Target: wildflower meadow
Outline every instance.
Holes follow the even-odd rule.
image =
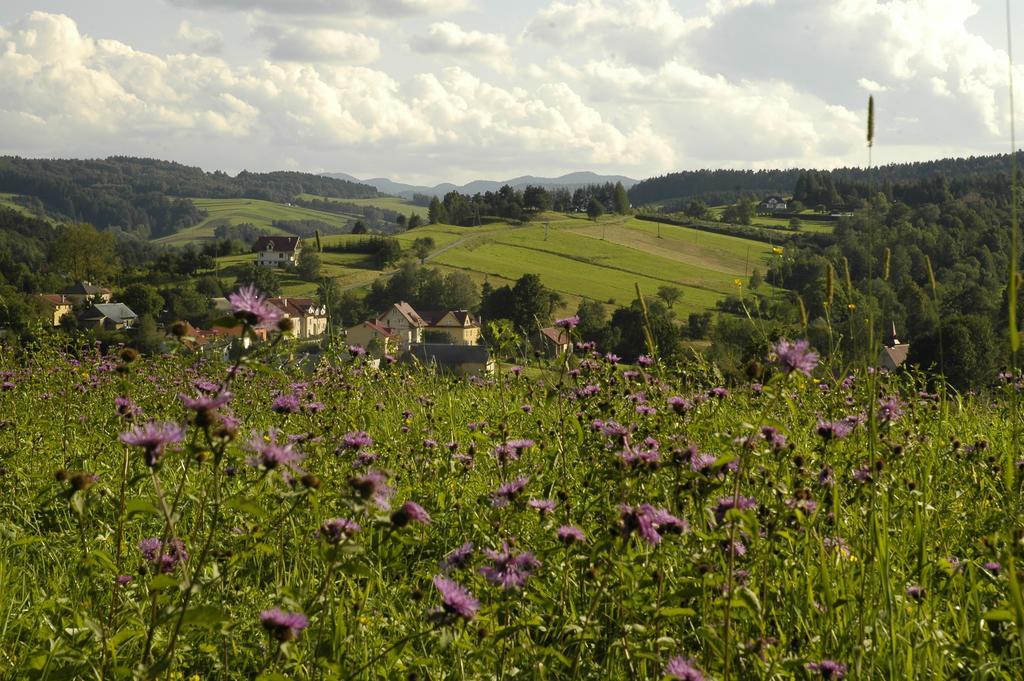
[[[274,337],[231,363],[181,350],[146,360],[128,349],[52,344],[0,351],[0,676],[14,679],[660,679],[1021,678],[1023,609],[1015,566],[1021,559],[1019,451],[1013,448],[1018,378],[1010,375],[984,396],[948,393],[911,374],[847,373],[822,365],[806,342],[780,340],[765,358],[761,383],[727,387],[701,363],[665,365],[648,357],[629,367],[584,345],[550,365],[466,380],[387,361],[377,366],[355,347],[314,361],[295,356]],[[274,325],[254,290],[232,297],[239,321],[249,328]]]

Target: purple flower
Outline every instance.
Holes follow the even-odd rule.
[[[988,570],[997,574],[1001,571],[1001,563],[993,561],[990,561],[985,563],[983,567]]]
[[[260,621],[263,627],[269,632],[272,637],[281,642],[286,642],[296,639],[309,624],[308,618],[303,613],[282,611],[278,608],[267,610],[260,612]]]
[[[137,426],[130,431],[120,435],[119,439],[126,444],[143,448],[146,464],[151,467],[155,466],[163,454],[167,446],[181,442],[184,438],[185,433],[182,427],[176,423],[151,421],[141,426]]]
[[[786,436],[780,433],[777,428],[770,426],[763,426],[761,429],[761,434],[765,441],[766,441],[771,445],[773,449],[778,450],[782,449],[786,444]]]
[[[287,414],[300,412],[301,406],[299,398],[296,394],[283,394],[278,396],[272,401],[271,409],[276,413]]]
[[[140,415],[142,411],[130,398],[118,396],[120,397],[115,398],[115,406],[117,414],[126,420],[131,421],[136,416]]]
[[[926,594],[925,588],[919,585],[911,585],[906,588],[905,592],[908,597],[919,602],[925,598]]]
[[[399,528],[406,526],[411,522],[417,522],[426,525],[431,524],[431,518],[425,509],[414,501],[407,501],[391,515],[391,522],[394,527]]]
[[[458,548],[450,552],[441,562],[442,569],[462,569],[468,566],[474,550],[474,546],[472,542],[467,542]]]
[[[248,447],[256,454],[247,458],[245,462],[254,467],[261,467],[268,471],[276,469],[283,466],[297,473],[301,472],[297,465],[300,461],[304,459],[305,455],[293,449],[293,445],[287,442],[281,443],[277,441],[278,432],[272,428],[267,435],[260,435],[254,432],[248,443]]]
[[[613,364],[616,364],[621,361],[621,357],[613,353],[609,352],[610,353],[606,353],[605,358],[607,361]]]
[[[903,413],[903,404],[899,398],[895,396],[891,396],[879,400],[879,407],[878,418],[881,423],[886,424],[896,421]]]
[[[677,656],[670,659],[663,671],[663,675],[679,681],[705,681],[705,677],[696,665],[694,661],[681,656]]]
[[[681,533],[687,530],[688,526],[685,521],[674,516],[664,509],[654,507],[646,503],[634,508],[624,504],[620,506],[620,511],[624,537],[636,532],[644,540],[653,545],[659,544],[662,538],[661,533],[666,532]]]
[[[647,367],[654,365],[654,361],[649,355],[638,355],[637,362],[640,366]]]
[[[119,575],[115,580],[116,584],[121,587],[125,587],[130,584],[134,581],[134,577],[131,575]]]
[[[740,511],[752,510],[757,504],[755,499],[742,496],[737,497],[723,497],[718,500],[714,513],[717,523],[721,524],[729,510],[736,509]]]
[[[715,387],[708,391],[708,397],[711,397],[719,399],[726,399],[729,395],[729,391],[724,387]]]
[[[354,357],[361,357],[366,354],[366,350],[361,346],[357,344],[353,344],[348,346],[348,350],[350,354]]]
[[[371,436],[364,431],[348,432],[343,438],[343,445],[349,449],[358,449],[364,447],[368,447],[372,446],[374,442]]]
[[[260,294],[254,286],[242,287],[238,292],[229,295],[228,300],[236,318],[255,328],[268,328],[273,326],[283,317],[283,312],[278,308],[267,301],[264,296]]]
[[[186,408],[197,412],[197,425],[211,425],[210,416],[218,409],[226,405],[233,397],[230,392],[224,392],[214,395],[210,395],[204,394],[194,398],[188,396],[184,394],[178,394]]]
[[[833,681],[844,678],[847,672],[847,666],[832,660],[826,660],[816,663],[809,663],[805,666],[809,671],[818,672],[823,680]]]
[[[539,499],[529,499],[528,505],[539,512],[541,516],[543,516],[554,511],[557,505],[554,500],[546,499],[543,500]]]
[[[636,448],[628,447],[619,453],[620,459],[628,466],[633,469],[640,468],[646,468],[653,469],[657,468],[660,461],[660,454],[656,448]]]
[[[501,508],[507,506],[517,495],[521,493],[530,480],[529,476],[522,476],[514,480],[500,485],[498,489],[491,493],[492,505],[496,508]]]
[[[522,588],[535,569],[542,564],[529,552],[513,554],[507,542],[503,542],[502,551],[484,550],[485,555],[492,561],[493,565],[480,568],[480,572],[492,585],[506,590]]]
[[[183,540],[176,538],[170,539],[165,542],[158,537],[153,537],[141,540],[138,547],[144,559],[160,572],[165,573],[171,572],[178,565],[188,560],[188,555]]]
[[[480,605],[479,601],[472,596],[470,592],[454,581],[442,575],[436,575],[433,579],[433,583],[441,595],[444,612],[470,621],[476,614]]]
[[[556,320],[554,324],[556,327],[568,329],[573,329],[577,327],[580,321],[580,317],[577,315],[576,315]]]
[[[382,471],[370,468],[364,475],[350,478],[348,482],[360,497],[371,501],[374,505],[383,510],[388,510],[390,506],[389,499],[394,490],[388,484],[388,475]]]
[[[853,425],[846,420],[828,421],[819,418],[817,426],[817,433],[826,441],[843,439],[849,435],[853,429]]]
[[[785,373],[799,372],[809,377],[819,362],[819,354],[811,350],[807,340],[802,340],[791,342],[781,337],[773,349],[776,357],[776,362]]]
[[[358,533],[361,529],[360,525],[353,521],[343,518],[334,518],[326,521],[322,524],[318,532],[319,536],[325,540],[328,544],[336,544],[347,538],[351,537]]]
[[[842,537],[837,536],[833,537],[825,537],[823,540],[823,546],[835,552],[840,556],[844,558],[849,558],[851,555],[851,551],[846,541]]]
[[[563,525],[557,529],[556,535],[559,540],[565,544],[582,543],[586,540],[585,534],[579,529],[573,526],[567,525]]]

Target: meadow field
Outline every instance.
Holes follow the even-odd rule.
[[[1022,665],[1024,611],[1016,569],[1023,548],[1008,513],[1020,505],[1021,477],[1013,381],[984,396],[945,394],[906,374],[849,375],[794,346],[779,346],[760,383],[727,389],[701,364],[624,366],[584,350],[539,372],[506,368],[496,376],[466,381],[403,365],[374,368],[348,352],[307,361],[272,341],[232,366],[183,351],[145,360],[113,347],[111,353],[42,340],[32,348],[0,347],[0,677],[41,679],[841,679],[1017,679]]]

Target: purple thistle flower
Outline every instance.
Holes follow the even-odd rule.
[[[502,551],[484,550],[485,555],[492,561],[493,565],[480,568],[481,574],[494,586],[507,590],[522,588],[534,570],[542,565],[532,553],[526,552],[517,554],[513,554],[507,542],[503,542]]]
[[[735,509],[742,511],[750,510],[756,507],[757,504],[755,499],[742,496],[736,498],[732,497],[723,497],[718,500],[714,513],[717,523],[721,525],[728,511]]]
[[[369,447],[373,445],[374,441],[370,435],[364,431],[356,431],[345,434],[343,438],[343,444],[345,448],[356,450],[363,447]]]
[[[394,527],[399,528],[406,526],[411,522],[417,522],[426,525],[431,524],[431,518],[425,509],[414,501],[406,501],[402,506],[391,515],[391,522]]]
[[[343,518],[334,518],[326,521],[322,524],[318,532],[319,536],[325,540],[328,544],[336,544],[357,534],[361,529],[360,525],[353,521]]]
[[[446,613],[469,620],[474,618],[480,606],[479,601],[473,597],[469,591],[454,581],[442,575],[436,575],[432,580],[442,599],[442,607]]]
[[[350,478],[348,482],[363,499],[368,500],[382,510],[388,510],[390,506],[390,497],[394,490],[388,484],[388,475],[382,471],[370,468],[364,475]]]
[[[834,681],[844,678],[847,672],[847,666],[832,660],[826,660],[816,663],[807,663],[806,668],[812,672],[818,672],[823,680]]]
[[[833,470],[830,466],[826,465],[819,471],[817,478],[820,486],[828,488],[834,486]]]
[[[134,577],[131,575],[119,575],[115,580],[116,584],[121,587],[125,587],[130,584],[134,581]]]
[[[228,300],[236,318],[255,328],[269,328],[275,325],[283,316],[283,312],[278,308],[267,301],[263,295],[258,292],[254,285],[242,288],[237,292],[229,295]]]
[[[670,659],[664,668],[663,675],[678,681],[705,681],[705,677],[696,665],[694,661],[681,656],[677,656]]]
[[[634,508],[624,504],[620,506],[621,519],[623,526],[623,534],[627,537],[634,532],[651,545],[654,546],[660,543],[663,532],[681,533],[687,530],[688,526],[685,521],[674,516],[664,509],[654,507],[646,503]]]
[[[558,540],[566,544],[581,543],[585,542],[586,538],[582,530],[570,525],[563,525],[557,529],[556,533]]]
[[[878,418],[881,423],[886,424],[896,421],[903,413],[903,403],[897,396],[890,396],[879,400],[879,405]]]
[[[129,397],[115,397],[115,408],[118,415],[126,420],[130,421],[134,419],[135,416],[141,415],[142,411]]]
[[[555,321],[554,325],[557,327],[567,329],[573,329],[577,327],[580,321],[580,317],[577,315],[559,319]]]
[[[348,346],[348,350],[350,354],[354,357],[361,357],[366,354],[366,350],[361,346],[357,344],[353,344]]]
[[[557,505],[554,500],[546,499],[530,499],[528,502],[528,506],[538,511],[542,517],[543,516],[554,511]]]
[[[779,450],[786,446],[786,436],[780,433],[777,428],[770,426],[763,426],[761,429],[761,435],[766,442],[768,442],[773,449]]]
[[[519,495],[530,481],[529,476],[521,476],[515,480],[501,484],[498,489],[491,493],[492,502],[492,506],[496,508],[501,508],[507,506],[515,497]]]
[[[823,546],[827,549],[834,551],[840,556],[844,558],[849,558],[851,554],[851,551],[846,541],[842,537],[836,536],[834,537],[825,537],[823,540]]]
[[[843,439],[849,435],[853,431],[853,426],[847,420],[827,421],[819,418],[817,426],[817,434],[827,441]]]
[[[650,356],[641,354],[643,355],[638,355],[637,362],[639,365],[645,367],[649,367],[654,364],[654,360]]]
[[[621,357],[613,353],[610,352],[605,355],[605,360],[613,364],[616,364],[621,361]]]
[[[690,467],[693,472],[700,473],[704,472],[712,468],[717,458],[712,454],[704,452],[694,452],[690,459]]]
[[[188,555],[183,540],[176,538],[170,539],[165,543],[158,536],[140,540],[138,547],[144,559],[160,572],[169,573],[178,565],[188,560]]]
[[[176,423],[151,421],[120,435],[119,439],[126,444],[143,448],[146,464],[151,467],[155,466],[163,454],[167,446],[181,442],[184,438],[185,433],[182,427]]]
[[[474,551],[474,546],[472,542],[467,542],[458,548],[450,552],[441,562],[441,567],[446,570],[453,569],[462,569],[468,566]]]
[[[272,637],[281,642],[286,642],[296,639],[309,624],[308,618],[300,612],[285,612],[278,608],[267,610],[260,612],[260,621],[263,627],[269,632]]]
[[[264,436],[253,432],[247,446],[255,452],[255,456],[247,457],[246,462],[253,467],[261,467],[268,471],[284,466],[294,472],[302,473],[296,464],[304,459],[305,455],[293,449],[293,444],[286,442],[282,443],[277,441],[278,431],[272,429]]]
[[[776,362],[785,373],[798,372],[810,377],[812,371],[816,368],[819,360],[819,354],[811,350],[808,340],[802,340],[791,342],[781,337],[773,349],[776,357]]]
[[[643,467],[644,468],[653,469],[657,468],[660,461],[660,452],[655,448],[634,448],[628,447],[618,454],[623,463],[634,469]]]
[[[178,394],[186,408],[197,412],[197,425],[210,425],[211,422],[210,417],[218,409],[224,406],[232,399],[233,395],[229,392],[224,392],[214,395],[203,394],[195,398],[190,397],[184,394]]]
[[[729,392],[727,388],[723,387],[715,387],[708,391],[707,397],[710,397],[720,399],[724,399],[729,396]]]
[[[300,411],[301,407],[300,401],[298,396],[294,394],[280,394],[272,402],[271,408],[275,413],[286,414],[296,413]]]
[[[925,598],[926,594],[925,588],[919,585],[911,585],[906,588],[905,593],[909,598],[919,602]]]
[[[1001,570],[1001,563],[993,561],[988,561],[983,566],[985,569],[998,574]]]

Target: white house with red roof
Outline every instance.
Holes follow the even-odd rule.
[[[299,256],[303,247],[301,238],[296,236],[260,236],[253,247],[257,255],[257,264],[269,267],[284,267],[297,265]]]

